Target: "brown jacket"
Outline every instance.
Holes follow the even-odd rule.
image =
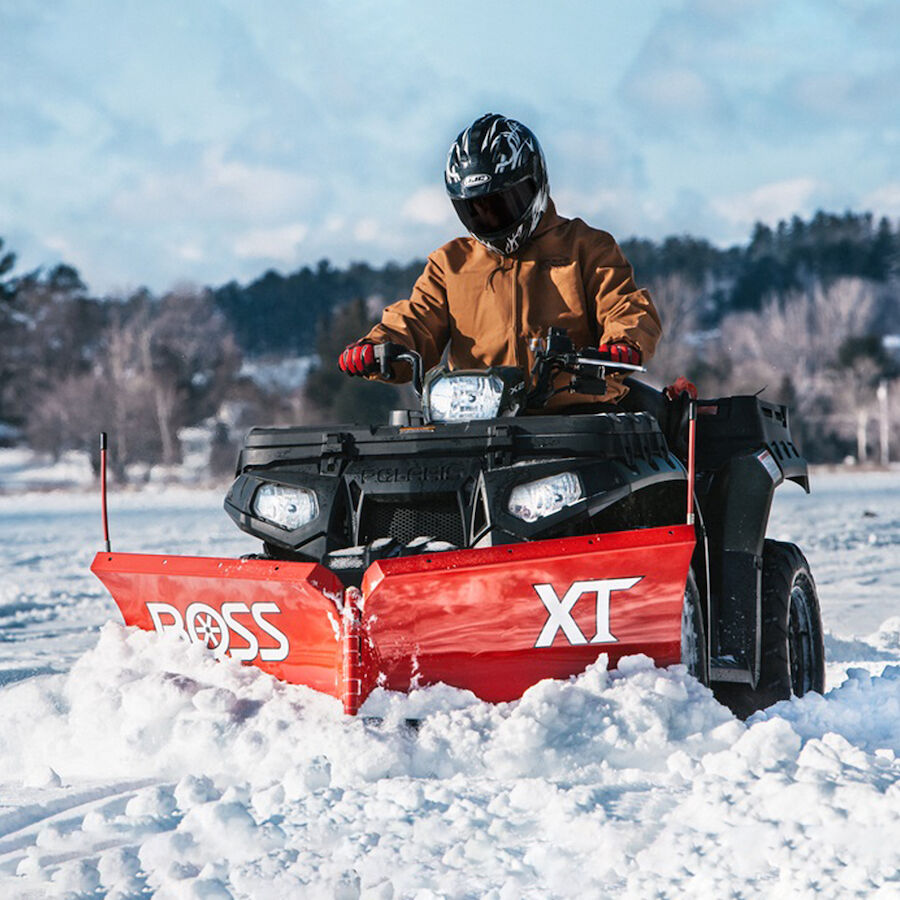
[[[413,348],[421,354],[426,371],[440,362],[444,348],[449,342],[448,361],[451,369],[480,368],[497,365],[514,365],[530,373],[533,359],[528,343],[552,327],[566,328],[576,347],[596,347],[601,343],[624,342],[640,350],[645,363],[651,357],[661,333],[660,320],[647,291],[636,288],[631,267],[610,234],[587,226],[582,220],[559,217],[551,201],[533,236],[514,258],[499,257],[470,237],[457,238],[432,253],[409,298],[392,304],[383,311],[382,322],[371,330],[366,338],[376,343],[391,341]],[[555,407],[600,400],[613,402],[628,392],[618,375],[608,379],[608,391],[604,398],[568,393],[557,395],[548,406]]]

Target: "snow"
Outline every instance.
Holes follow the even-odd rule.
[[[36,452],[24,447],[0,448],[0,496],[63,491],[84,494],[89,492],[96,496],[97,480],[92,468],[90,454],[85,451],[66,451],[56,460],[49,454]],[[164,490],[173,485],[208,485],[215,482],[209,471],[210,449],[215,420],[209,419],[206,425],[180,429],[178,435],[182,448],[182,461],[172,465],[133,463],[126,467],[127,480],[133,485],[153,485],[154,490]]]
[[[85,486],[91,483],[94,478],[88,453],[80,451],[66,451],[55,461],[50,455],[38,453],[23,447],[0,448],[0,491],[43,490]]]
[[[125,629],[103,588],[86,569],[101,537],[95,498],[89,494],[28,494],[0,497],[0,530],[6,551],[0,565],[0,864],[0,897],[181,897],[494,898],[598,896],[900,897],[900,472],[818,475],[810,498],[791,485],[779,490],[769,534],[799,543],[808,553],[819,586],[827,630],[829,693],[784,702],[742,724],[678,666],[665,671],[636,656],[610,674],[599,664],[572,682],[541,682],[517,702],[490,706],[461,691],[438,685],[404,696],[375,692],[358,719],[344,718],[336,701],[167,637]],[[221,492],[169,489],[159,494],[113,494],[109,505],[114,548],[230,555],[256,550],[221,511]]]

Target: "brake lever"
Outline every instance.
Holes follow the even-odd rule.
[[[415,392],[420,399],[423,393],[423,365],[421,356],[416,351],[408,351],[397,355],[396,360],[406,362],[411,366],[412,372],[412,385]]]
[[[603,377],[605,377],[607,370],[643,373],[647,372],[646,366],[615,362],[614,361],[600,362],[589,360],[579,359],[578,363],[582,365],[589,365],[596,366],[602,369],[604,373]]]

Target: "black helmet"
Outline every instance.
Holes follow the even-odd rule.
[[[490,249],[504,255],[512,255],[530,238],[547,206],[549,190],[545,161],[539,142],[529,129],[517,121],[495,114],[486,114],[460,133],[450,150],[445,171],[445,185],[459,218],[472,236]]]

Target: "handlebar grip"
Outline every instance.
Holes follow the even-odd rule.
[[[382,344],[377,344],[374,348],[375,359],[379,364],[381,377],[389,381],[395,378],[392,365],[393,362],[407,362],[412,370],[412,380],[414,389],[420,397],[423,389],[423,366],[420,354],[401,344],[387,342]]]
[[[393,370],[391,364],[398,356],[398,351],[406,350],[397,344],[389,343],[375,344],[373,349],[375,360],[379,365],[380,375],[386,380],[393,380],[394,376]]]

